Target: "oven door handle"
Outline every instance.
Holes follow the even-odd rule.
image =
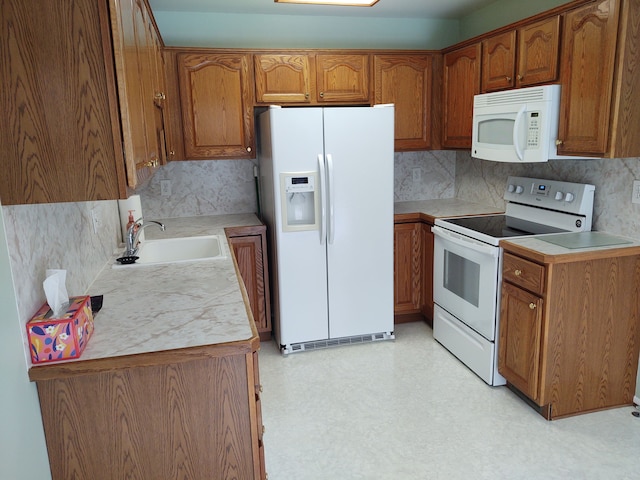
[[[432,226],[431,229],[433,234],[447,241],[449,241],[455,244],[472,250],[482,254],[497,258],[499,256],[500,248],[486,244],[478,241],[441,228],[437,226]]]

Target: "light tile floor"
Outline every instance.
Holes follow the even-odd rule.
[[[489,387],[433,339],[431,328],[422,322],[396,325],[396,340],[293,354],[283,358],[273,343],[263,343],[260,355],[260,376],[264,389],[262,397],[266,464],[269,480],[434,479],[640,479],[640,420],[630,414],[635,407],[625,407],[547,422],[506,387]]]

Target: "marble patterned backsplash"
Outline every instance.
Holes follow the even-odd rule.
[[[630,237],[640,240],[640,204],[631,204],[632,184],[634,179],[640,179],[640,158],[576,160],[553,160],[544,163],[530,164],[516,164],[485,161],[472,158],[468,152],[458,152],[456,161],[455,194],[457,198],[504,208],[503,194],[507,179],[510,175],[551,179],[595,185],[593,229]]]
[[[255,213],[257,209],[257,199],[254,175],[255,160],[200,160],[198,161],[175,161],[161,167],[147,184],[136,192],[141,198],[143,213],[146,218],[165,218],[244,213]],[[161,193],[161,180],[169,180],[171,184],[171,194],[165,197]]]
[[[146,218],[167,218],[191,216],[245,213],[253,213],[257,211],[257,198],[253,168],[258,162],[254,160],[207,160],[172,162],[162,167],[147,184],[136,192],[141,196],[143,213]],[[394,201],[423,200],[454,197],[454,189],[456,153],[452,151],[425,151],[421,152],[394,153]],[[161,196],[161,180],[169,180],[171,184],[171,195]],[[413,177],[415,169],[419,170],[420,180],[414,181]]]
[[[2,206],[14,287],[21,326],[25,324],[43,303],[46,299],[42,285],[46,277],[46,269],[67,269],[66,287],[70,296],[81,295],[86,293],[91,283],[110,258],[120,241],[120,232],[117,200],[92,202]],[[98,220],[96,234],[93,229],[92,209]],[[27,352],[25,331],[22,327],[23,341]]]
[[[409,152],[395,153],[394,166],[394,202],[428,200],[443,198],[453,198],[455,191],[456,151],[419,151],[417,152]],[[414,173],[417,169],[420,180],[414,180]]]

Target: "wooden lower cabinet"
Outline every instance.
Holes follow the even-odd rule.
[[[226,231],[229,243],[234,252],[238,266],[248,297],[255,323],[262,341],[270,340],[272,331],[270,301],[268,268],[266,234],[266,225],[251,226],[227,228]]]
[[[401,323],[424,318],[431,323],[433,316],[433,236],[431,232],[431,225],[423,222],[413,222],[411,223],[396,223],[394,229],[394,305],[395,323]]]
[[[508,243],[504,245],[503,274],[499,336],[499,371],[510,385],[533,402],[541,414],[549,419],[594,411],[633,403],[640,345],[640,254],[626,254],[626,249],[619,249],[545,259],[526,256],[527,252],[510,252]]]
[[[100,480],[127,479],[266,479],[263,447],[257,351],[259,344],[256,337],[248,341],[87,362],[76,362],[68,369],[56,365],[32,368],[29,375],[37,385],[52,476],[53,480],[84,479]]]
[[[404,223],[395,225],[394,230],[394,314],[415,314],[420,312],[421,276],[421,244],[420,237],[421,230],[420,223]]]

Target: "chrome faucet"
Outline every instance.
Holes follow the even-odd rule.
[[[133,256],[137,253],[138,249],[137,245],[139,237],[141,233],[144,228],[153,224],[158,225],[161,231],[165,231],[165,225],[161,222],[150,220],[146,224],[139,223],[142,221],[142,217],[137,220],[131,225],[127,231],[126,240],[126,248],[124,256]]]

